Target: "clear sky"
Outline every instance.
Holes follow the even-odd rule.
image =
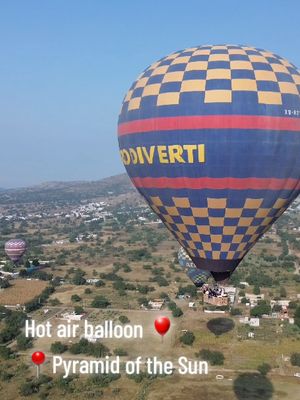
[[[300,67],[300,0],[208,0],[156,0],[149,1],[137,0],[13,0],[0,2],[0,162],[0,187],[24,186],[52,180],[94,180],[124,172],[119,157],[116,132],[118,115],[124,94],[140,72],[156,60],[176,50],[202,44],[245,44],[270,50],[288,59]]]

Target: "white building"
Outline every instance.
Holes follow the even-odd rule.
[[[153,299],[155,300],[151,300],[148,302],[148,306],[152,309],[150,310],[161,310],[163,306],[164,302],[164,300],[160,299]]]
[[[272,308],[276,303],[276,305],[280,305],[283,308],[288,308],[289,306],[290,300],[272,300],[271,299],[270,304]]]
[[[91,279],[87,279],[86,282],[86,283],[91,284],[95,284],[100,281],[100,279],[94,278],[89,278]]]
[[[19,276],[19,272],[12,272],[2,271],[1,269],[1,275],[3,275],[5,277],[17,278]]]
[[[245,296],[246,299],[249,300],[250,304],[251,307],[255,307],[258,303],[260,300],[264,300],[264,294],[255,295],[255,294],[246,293]]]
[[[258,327],[260,326],[260,322],[259,318],[250,318],[249,323],[250,326],[253,327]]]
[[[223,292],[228,295],[230,302],[230,303],[234,303],[237,290],[235,287],[231,286],[226,286],[221,288],[225,291]]]
[[[83,319],[84,315],[85,314],[75,314],[75,312],[70,312],[72,313],[65,313],[61,314],[61,318],[59,319],[70,321],[79,321]]]
[[[100,339],[93,335],[83,335],[79,338],[81,339],[83,338],[87,340],[89,341],[87,342],[94,343],[95,343]]]

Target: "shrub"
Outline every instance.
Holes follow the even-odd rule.
[[[79,295],[75,294],[71,296],[71,301],[74,302],[80,302],[82,299]]]
[[[264,363],[260,365],[257,368],[257,369],[261,374],[261,375],[265,376],[271,371],[271,367],[268,363]]]
[[[209,361],[211,365],[223,365],[224,363],[225,358],[222,352],[216,351],[212,351],[208,349],[202,349],[200,352],[195,354],[196,356],[204,360]]]
[[[119,321],[123,324],[129,323],[130,321],[128,317],[126,316],[121,315],[120,317],[119,315]]]
[[[121,348],[117,348],[114,350],[114,354],[117,356],[127,356],[128,354],[129,353],[125,350]]]
[[[102,280],[98,280],[95,284],[96,287],[101,287],[105,286],[105,282]]]
[[[232,307],[230,311],[230,313],[232,316],[241,315],[242,313],[242,311],[238,308],[234,308]]]
[[[291,364],[294,366],[300,366],[300,353],[292,353],[291,358]]]
[[[173,317],[177,318],[183,315],[183,311],[178,307],[176,307],[176,308],[172,310],[172,313]]]
[[[192,332],[188,331],[189,332],[185,332],[180,338],[180,342],[186,345],[192,346],[194,342],[195,338],[194,334]]]
[[[53,354],[61,354],[65,352],[68,348],[68,346],[59,341],[55,341],[57,342],[52,343],[50,349]]]
[[[106,308],[111,304],[107,298],[101,295],[95,297],[91,304],[91,307],[98,308]]]
[[[17,344],[18,350],[24,350],[28,349],[32,347],[32,339],[28,337],[26,337],[22,332],[21,334],[17,336]]]

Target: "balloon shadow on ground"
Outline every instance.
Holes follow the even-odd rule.
[[[217,336],[219,336],[230,331],[234,328],[235,325],[233,320],[229,318],[216,318],[209,320],[207,323],[207,327],[211,332]]]
[[[233,383],[233,387],[235,395],[238,400],[268,400],[272,398],[274,392],[274,388],[270,380],[266,377],[258,373],[243,373],[238,376]]]

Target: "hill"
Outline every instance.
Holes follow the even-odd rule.
[[[40,202],[44,203],[55,202],[66,202],[70,203],[77,202],[81,200],[90,200],[101,196],[126,194],[134,190],[130,180],[126,174],[121,174],[115,176],[109,177],[96,181],[82,181],[60,182],[48,182],[26,188],[11,189],[0,191],[0,205]]]

